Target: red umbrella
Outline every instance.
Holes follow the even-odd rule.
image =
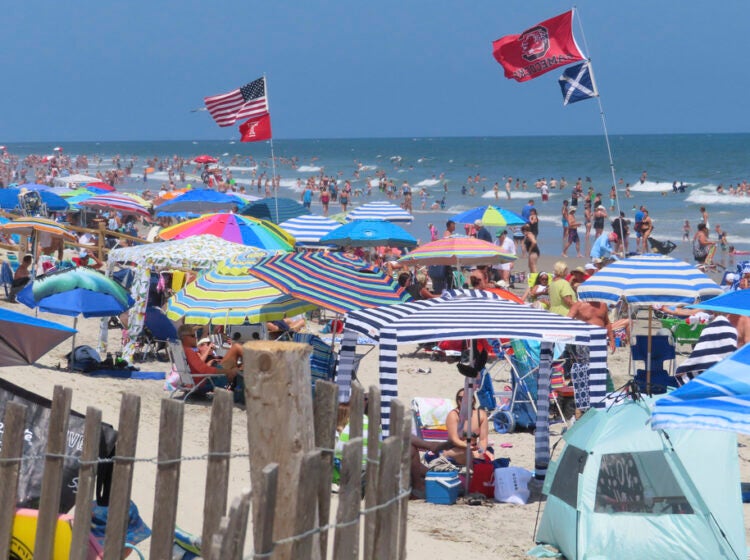
[[[115,187],[112,186],[106,183],[99,181],[100,182],[96,182],[90,183],[84,186],[84,188],[89,187],[93,187],[98,189],[107,191],[112,192],[116,190]]]
[[[218,161],[219,160],[211,156],[207,155],[204,154],[197,157],[192,160],[196,163],[202,164],[211,163],[217,163]]]

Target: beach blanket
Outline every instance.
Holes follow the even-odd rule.
[[[703,330],[698,341],[687,359],[676,369],[675,376],[679,385],[683,385],[726,357],[737,350],[737,332],[726,317],[717,315]]]
[[[161,371],[148,372],[135,370],[128,368],[121,368],[117,369],[98,369],[86,372],[85,374],[89,376],[104,377],[108,377],[124,379],[153,380],[163,380],[166,376],[165,372]]]

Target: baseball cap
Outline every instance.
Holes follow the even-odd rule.
[[[498,232],[497,232],[496,236],[499,237],[508,233],[505,229]]]
[[[477,226],[481,226],[482,224],[482,220],[480,219],[478,219],[474,221],[474,225]]]
[[[584,267],[585,270],[596,270],[596,265],[592,263],[587,263]]]
[[[205,337],[198,341],[198,345],[205,344],[210,344],[211,340],[209,339],[211,338]]]

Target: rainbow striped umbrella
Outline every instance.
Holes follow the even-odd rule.
[[[247,272],[291,296],[314,304],[337,313],[343,313],[359,309],[408,302],[411,298],[404,288],[399,286],[393,279],[380,271],[375,271],[365,261],[339,253],[315,252],[298,252],[267,257],[248,269]]]
[[[451,218],[454,221],[458,223],[468,223],[472,224],[477,220],[481,220],[484,226],[502,227],[524,225],[526,220],[513,212],[497,206],[487,205],[465,211]]]
[[[170,319],[176,321],[182,319],[188,324],[207,324],[211,322],[218,324],[239,325],[246,321],[253,323],[278,320],[316,308],[313,304],[294,298],[258,279],[252,277],[223,274],[215,270],[210,270],[180,290],[169,299],[166,312]]]
[[[0,227],[4,232],[22,235],[32,235],[36,233],[44,233],[63,238],[70,241],[77,241],[76,235],[64,228],[61,224],[49,219],[37,217],[29,217],[27,218],[20,218],[1,225]]]
[[[138,203],[130,197],[120,194],[110,193],[93,196],[89,199],[78,202],[79,206],[84,207],[105,208],[126,214],[131,214],[149,217],[150,215],[148,209]]]
[[[217,213],[215,214],[208,214],[171,226],[160,231],[159,235],[163,240],[182,239],[196,235],[210,234],[225,240],[264,249],[268,251],[292,251],[296,240],[281,228],[273,223],[249,217],[226,213]]]
[[[485,265],[512,262],[516,259],[515,255],[506,254],[502,252],[499,246],[472,237],[458,236],[452,236],[424,244],[402,257],[398,262],[409,266],[428,265]]]

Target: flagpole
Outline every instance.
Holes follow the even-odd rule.
[[[272,163],[272,186],[274,190],[276,223],[279,224],[278,195],[278,191],[276,183],[276,172],[273,139],[273,135],[271,133],[270,144]],[[263,73],[267,112],[270,114],[269,92],[267,83],[266,74]]]
[[[597,93],[596,97],[599,109],[609,161],[610,170],[614,189],[617,214],[617,218],[620,218],[621,210],[617,185],[615,169],[610,141],[609,138],[605,115],[601,99],[595,79],[591,58],[587,56],[587,63],[594,89]],[[577,20],[583,41],[585,50],[588,55],[589,50],[583,28],[582,21],[576,6],[573,6],[574,15],[578,15]],[[625,249],[624,239],[620,239],[623,257]]]

